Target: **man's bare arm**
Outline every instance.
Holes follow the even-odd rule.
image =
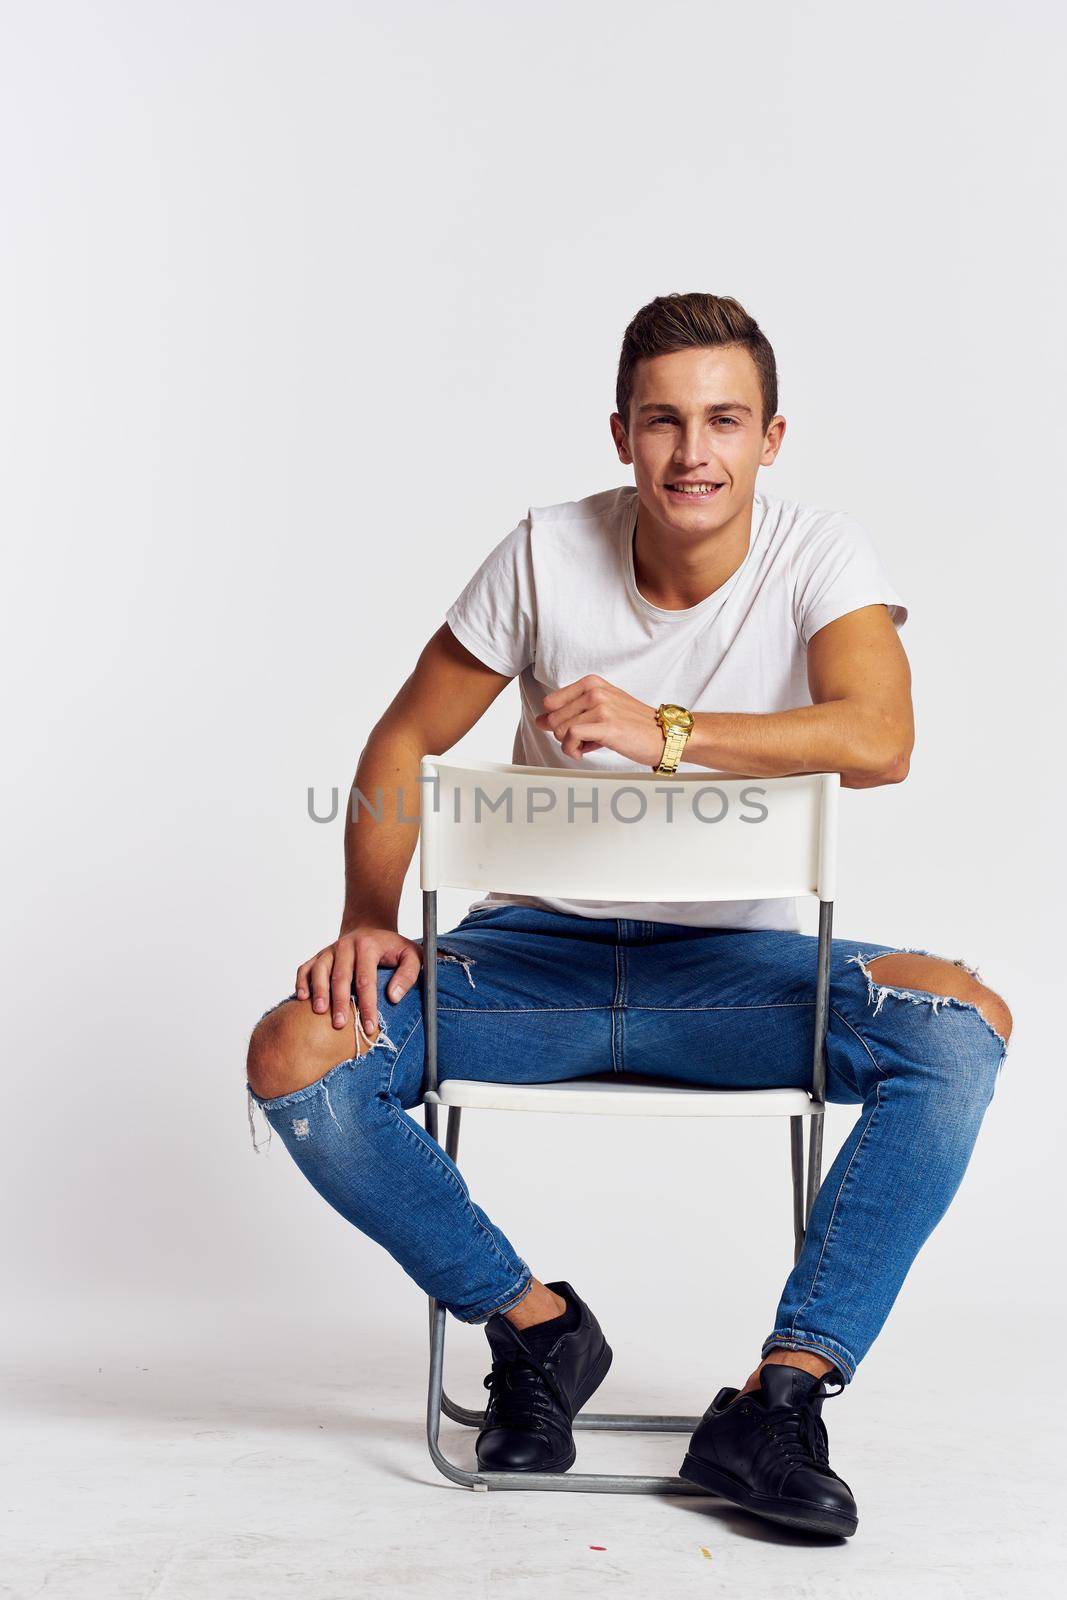
[[[345,898],[338,938],[297,970],[296,997],[311,998],[315,1011],[331,1010],[335,1028],[345,1026],[353,980],[363,1031],[372,1034],[377,1016],[377,969],[381,963],[397,967],[388,994],[394,1000],[415,981],[421,964],[418,947],[398,933],[396,923],[402,889],[418,837],[420,760],[425,754],[444,754],[475,725],[510,680],[477,659],[443,624],[425,645],[414,669],[370,733],[358,763],[347,812],[345,830]],[[374,811],[356,801],[357,788]]]
[[[764,776],[816,771],[839,771],[844,787],[861,788],[902,781],[908,772],[914,737],[910,666],[886,607],[880,604],[857,609],[821,628],[809,641],[806,664],[813,705],[770,714],[695,712],[693,732],[685,747],[684,760],[725,771]]]

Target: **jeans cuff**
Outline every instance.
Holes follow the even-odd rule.
[[[806,1351],[819,1355],[832,1362],[840,1372],[845,1383],[851,1382],[858,1364],[850,1352],[835,1340],[824,1335],[793,1329],[774,1331],[764,1342],[760,1356],[766,1357],[772,1349],[784,1349]]]
[[[447,1308],[458,1321],[474,1324],[483,1323],[493,1315],[511,1310],[530,1294],[534,1279],[529,1269],[525,1269],[523,1275],[499,1301],[492,1304],[471,1310],[459,1310],[451,1306]]]

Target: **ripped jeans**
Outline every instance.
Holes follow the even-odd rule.
[[[639,1073],[685,1084],[727,1088],[810,1087],[817,939],[792,931],[707,929],[662,922],[589,918],[508,904],[477,909],[438,941],[438,1075],[518,1083],[557,1081],[610,1071]],[[962,1178],[1007,1050],[1005,1042],[974,1005],[956,998],[878,986],[865,964],[902,947],[833,939],[827,1041],[827,1100],[859,1105],[858,1118],[823,1180],[799,1259],[787,1278],[763,1353],[774,1347],[812,1350],[833,1361],[848,1382],[884,1323],[916,1254],[946,1210]],[[424,1047],[421,983],[392,1003],[384,993],[394,969],[378,972],[379,1030],[368,1052],[339,1063],[317,1081],[292,1093],[264,1099],[247,1086],[249,1121],[257,1105],[311,1184],[345,1219],[385,1247],[418,1285],[464,1322],[480,1322],[520,1301],[532,1286],[531,1268],[473,1199],[457,1166],[408,1111],[420,1103]]]

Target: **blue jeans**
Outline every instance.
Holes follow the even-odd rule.
[[[583,917],[506,904],[471,912],[438,942],[439,1075],[515,1083],[558,1081],[612,1070],[722,1088],[810,1087],[817,939],[791,931],[705,929],[670,923]],[[858,1104],[860,1115],[820,1186],[800,1259],[789,1274],[765,1346],[812,1350],[832,1361],[849,1382],[891,1309],[911,1263],[957,1191],[1007,1050],[1003,1039],[969,1001],[878,985],[865,963],[901,947],[833,939],[827,1044],[827,1100]],[[395,1003],[384,994],[394,969],[378,969],[380,1029],[369,1052],[341,1062],[308,1087],[269,1099],[249,1091],[249,1119],[257,1104],[311,1184],[342,1216],[385,1247],[418,1285],[464,1322],[480,1322],[522,1300],[533,1280],[527,1263],[472,1197],[456,1165],[408,1111],[419,1103],[424,1061],[422,990],[418,983]]]

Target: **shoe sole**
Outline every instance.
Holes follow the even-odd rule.
[[[611,1366],[613,1358],[612,1348],[605,1341],[601,1352],[586,1378],[577,1391],[576,1400],[572,1414],[572,1421],[599,1387]],[[573,1466],[577,1454],[573,1439],[569,1456],[532,1468],[513,1468],[509,1469],[483,1468],[479,1462],[478,1471],[483,1472],[540,1472],[563,1473]]]
[[[858,1518],[826,1509],[815,1508],[798,1501],[761,1495],[751,1490],[731,1474],[711,1466],[699,1458],[687,1453],[679,1473],[681,1478],[754,1513],[774,1521],[809,1531],[850,1537],[858,1528]]]

